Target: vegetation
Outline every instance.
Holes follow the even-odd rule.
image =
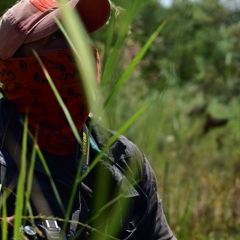
[[[106,109],[111,128],[117,129],[151,98],[155,99],[148,109],[125,133],[128,137],[143,149],[155,170],[159,181],[159,191],[163,199],[168,221],[179,239],[238,239],[240,235],[240,207],[239,203],[240,195],[240,99],[240,73],[239,69],[240,57],[240,47],[238,43],[240,36],[240,8],[230,8],[216,0],[186,1],[174,1],[172,6],[168,8],[161,6],[158,1],[148,1],[138,12],[130,25],[119,53],[120,57],[111,72],[107,71],[110,81],[104,81],[103,88],[104,93],[110,91],[119,78],[159,25],[166,21],[166,24],[145,55]],[[109,26],[115,20],[111,46],[112,52],[121,32],[119,21],[123,21],[128,13],[128,7],[125,1],[113,1],[126,9],[104,29],[92,36],[100,49],[104,44],[105,34],[109,34]],[[104,70],[108,67],[109,62],[105,59],[111,59],[111,55],[104,58]],[[235,1],[229,1],[233,6]]]
[[[239,67],[240,61],[240,8],[232,8],[234,1],[227,1],[231,5],[225,5],[218,0],[176,0],[171,7],[165,8],[156,0],[113,0],[114,7],[111,19],[105,27],[91,36],[92,40],[99,49],[102,56],[103,77],[99,101],[104,105],[104,113],[95,108],[94,113],[100,115],[109,121],[102,123],[115,130],[121,129],[143,106],[148,106],[124,133],[130,139],[138,145],[145,152],[155,171],[158,179],[160,192],[169,224],[178,238],[186,240],[190,239],[199,240],[205,239],[216,240],[232,240],[240,238],[240,124],[240,71]],[[1,3],[0,10],[12,4],[8,3]]]

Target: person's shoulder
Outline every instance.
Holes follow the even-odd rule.
[[[90,128],[92,129],[91,133],[98,146],[101,150],[106,148],[107,146],[107,153],[110,158],[121,165],[131,165],[131,168],[140,168],[145,160],[144,154],[143,153],[135,143],[130,140],[125,136],[103,126],[99,123],[95,121],[91,123],[91,127]]]
[[[138,146],[133,142],[130,140],[125,136],[113,130],[109,129],[105,127],[100,123],[89,119],[87,123],[87,124],[91,130],[92,135],[101,150],[102,149],[109,145],[109,150],[113,151],[113,154],[119,155],[119,158],[124,157],[126,158],[131,157],[136,154],[138,154],[142,155],[142,153]]]

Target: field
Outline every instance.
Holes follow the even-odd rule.
[[[159,192],[162,198],[168,220],[171,226],[179,239],[223,239],[234,240],[240,238],[240,168],[240,147],[239,102],[236,98],[226,105],[212,98],[206,107],[203,93],[195,86],[187,86],[183,89],[173,88],[161,93],[158,99],[133,125],[126,134],[144,150],[156,173],[159,184]],[[208,132],[204,132],[209,113],[219,120],[228,119],[225,125],[209,128]],[[126,103],[125,107],[115,110],[130,115],[134,109],[129,110],[129,106],[136,108],[136,102],[141,105],[142,97],[132,104]],[[205,106],[205,111],[196,111]],[[131,99],[130,94],[127,99]],[[126,99],[126,96],[120,98]]]

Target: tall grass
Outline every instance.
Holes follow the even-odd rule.
[[[101,158],[107,149],[120,134],[124,134],[142,148],[148,157],[156,173],[167,219],[177,237],[184,240],[193,239],[199,240],[204,239],[224,239],[231,240],[240,238],[240,215],[239,211],[240,187],[239,144],[240,140],[239,115],[239,101],[235,99],[227,106],[212,98],[208,107],[207,111],[219,117],[233,117],[226,127],[215,129],[206,135],[202,135],[202,129],[206,114],[191,119],[188,114],[192,107],[204,103],[204,93],[195,86],[188,85],[185,89],[177,87],[175,73],[167,75],[168,85],[161,89],[148,89],[144,81],[140,81],[139,73],[136,67],[154,40],[161,31],[165,23],[160,26],[156,26],[156,30],[143,47],[141,46],[137,55],[127,63],[123,63],[124,49],[129,32],[129,27],[146,0],[121,1],[125,9],[120,17],[115,18],[114,13],[120,9],[115,8],[107,26],[108,30],[105,45],[102,49],[103,70],[100,95],[94,96],[98,91],[92,81],[94,73],[91,54],[89,54],[88,42],[83,27],[76,14],[67,9],[63,13],[63,25],[59,25],[69,40],[75,54],[78,65],[82,73],[94,116],[100,116],[104,125],[113,128],[117,132],[115,136],[109,140],[106,147],[96,158],[90,167],[90,171]],[[25,120],[23,140],[22,168],[18,184],[15,227],[14,236],[17,240],[19,236],[19,227],[28,219],[34,219],[29,206],[27,210],[23,208],[23,201],[29,201],[30,185],[24,190],[26,166],[26,144],[27,122]],[[31,184],[31,173],[36,153],[43,162],[54,189],[54,184],[51,178],[51,174],[47,169],[47,165],[37,145],[35,143],[28,183]],[[117,223],[113,218],[109,232],[100,234],[95,240],[102,240],[118,232]],[[58,94],[52,85],[52,88],[69,121],[77,140],[81,143],[74,125]],[[3,203],[2,239],[6,240],[6,207]],[[75,192],[79,183],[86,175],[82,176],[79,171],[79,175],[76,179]],[[116,26],[120,30],[116,40],[113,31]],[[116,221],[119,211],[115,211],[115,219]],[[98,99],[93,103],[92,99]],[[70,215],[67,210],[66,216]],[[99,231],[86,226],[92,230]],[[52,80],[48,79],[51,85]],[[126,66],[125,70],[122,66]]]
[[[238,239],[240,234],[239,223],[240,219],[239,212],[239,165],[240,161],[239,148],[240,139],[239,130],[239,122],[240,116],[238,99],[234,99],[227,105],[212,97],[205,113],[196,117],[190,117],[189,112],[195,107],[205,103],[204,95],[198,87],[190,85],[185,88],[173,87],[162,92],[155,103],[147,110],[148,115],[143,115],[135,122],[134,127],[127,131],[127,136],[134,141],[146,152],[158,178],[159,186],[159,192],[163,199],[163,205],[170,225],[179,239]],[[128,117],[135,108],[142,104],[143,100],[139,93],[139,100],[128,98],[133,104],[126,103],[121,105],[121,109],[115,109],[118,121],[114,124],[121,124],[120,121]],[[207,112],[218,118],[229,118],[229,123],[225,126],[213,129],[206,134],[202,134]],[[132,94],[133,79],[131,79],[127,88],[121,90],[118,101]],[[129,112],[121,114],[127,104]],[[146,95],[155,94],[149,91]]]
[[[107,120],[110,116],[105,116],[104,107],[107,108],[122,86],[147,51],[151,44],[161,31],[164,25],[159,26],[140,51],[116,82],[112,91],[108,93],[109,95],[104,97],[106,102],[101,107],[96,100],[96,91],[94,79],[95,79],[95,74],[93,61],[86,32],[76,12],[70,8],[64,7],[62,10],[62,19],[63,25],[56,19],[60,29],[63,31],[71,47],[76,58],[76,62],[83,79],[85,91],[87,95],[89,105],[91,109],[95,109],[94,115],[96,114]],[[36,155],[40,158],[52,185],[53,190],[59,203],[60,207],[62,204],[57,191],[46,162],[34,138],[32,161],[29,169],[27,165],[27,160],[28,124],[27,117],[24,122],[24,132],[22,142],[22,150],[21,165],[16,194],[16,206],[14,218],[14,240],[23,237],[20,231],[21,226],[25,224],[28,219],[34,227],[34,219],[40,216],[31,216],[30,196],[31,186],[33,179],[33,172]],[[136,1],[132,1],[131,5],[127,4],[127,8],[128,12],[125,16],[125,20],[121,22],[121,32],[117,41],[112,50],[105,54],[104,63],[104,68],[102,81],[103,85],[107,84],[110,80],[111,73],[117,63],[121,49],[128,32],[129,25],[140,8],[143,2]],[[87,173],[81,177],[81,166],[80,166],[74,187],[72,196],[74,196],[79,184],[94,167],[103,156],[108,147],[116,140],[119,135],[125,133],[144,112],[154,102],[155,98],[151,98],[138,109],[130,117],[127,121],[120,126],[118,131],[116,131],[116,135],[109,139],[105,148],[92,162]],[[115,239],[114,237],[119,230],[119,218],[123,211],[126,211],[127,207],[126,203],[122,203],[122,208],[116,208],[111,215],[111,220],[108,224],[108,231],[100,233],[98,229],[92,229],[89,225],[84,226],[99,233],[100,238],[96,237],[95,240],[100,239]],[[41,65],[47,79],[53,91],[58,102],[66,116],[78,143],[81,144],[81,140],[68,111],[54,85],[54,81],[50,77],[36,52],[35,55]],[[3,227],[2,240],[7,240],[6,209],[5,202],[3,202]],[[108,182],[104,182],[103,176],[98,176],[99,188],[101,193],[104,189],[108,191]],[[71,198],[68,209],[66,212],[66,219],[56,219],[65,223],[69,222],[70,208],[74,198]],[[114,26],[115,19],[113,16],[109,21],[110,28]],[[100,193],[96,202],[101,202],[105,195]],[[109,30],[108,39],[111,39],[112,32]],[[106,43],[106,51],[111,47]],[[114,201],[120,201],[117,199],[109,204],[114,204]],[[62,226],[65,231],[66,224]],[[28,179],[25,178],[28,171]],[[52,218],[52,216],[46,216],[46,218]]]

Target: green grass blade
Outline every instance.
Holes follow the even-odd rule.
[[[93,104],[97,104],[94,102],[95,98],[96,74],[95,61],[93,57],[93,53],[90,44],[90,40],[88,40],[88,37],[84,27],[79,17],[77,12],[69,7],[66,6],[62,11],[62,21],[67,33],[68,39],[76,59],[76,64],[78,68],[82,78],[83,85],[87,99],[90,110]]]
[[[30,198],[32,185],[33,179],[34,170],[36,157],[36,149],[33,147],[31,159],[28,171],[27,185],[26,188],[25,201],[27,206],[29,205],[30,207],[29,201],[30,203]]]
[[[36,143],[35,145],[36,151],[38,156],[40,159],[46,173],[51,185],[56,198],[58,203],[62,210],[63,211],[64,211],[64,207],[62,203],[61,199],[58,193],[58,191],[55,184],[50,171],[48,167],[47,163],[38,145]]]
[[[124,133],[136,120],[142,114],[143,114],[154,100],[154,99],[155,98],[151,99],[140,109],[119,129],[107,142],[106,145],[97,156],[91,164],[89,168],[89,171],[81,176],[81,178],[77,181],[82,181],[96,165],[101,158],[105,155],[111,145],[116,141],[118,137]]]
[[[25,180],[27,164],[26,155],[27,157],[27,147],[28,127],[28,119],[29,118],[25,117],[23,132],[23,142],[22,147],[21,164],[19,172],[18,180],[16,197],[17,199],[15,208],[14,219],[14,239],[19,239],[20,233],[20,228],[22,221],[22,216],[24,203],[25,187]]]
[[[2,196],[2,204],[1,206],[2,214],[1,218],[2,216],[1,222],[2,234],[1,239],[3,240],[7,240],[8,225],[7,220],[7,206],[6,202],[7,198],[7,194],[6,191],[3,191],[1,198]]]
[[[153,42],[159,34],[165,25],[165,23],[164,21],[152,35],[142,48],[140,51],[122,75],[113,88],[110,94],[105,103],[105,108],[109,105],[113,98],[116,94],[127,79],[132,72],[143,57]]]
[[[123,17],[116,20],[113,16],[110,20],[110,30],[108,33],[108,42],[107,49],[109,52],[110,46],[110,40],[111,40],[113,36],[113,30],[115,26],[115,22],[118,21],[120,25],[120,27],[118,27],[118,33],[117,40],[114,46],[110,55],[105,54],[104,59],[103,69],[102,84],[103,86],[110,80],[112,72],[114,71],[119,55],[120,50],[124,44],[124,41],[129,31],[129,25],[130,27],[133,20],[133,19],[137,12],[142,6],[142,2],[139,2],[139,0],[135,0],[130,3],[126,2],[126,6],[123,6],[126,8],[124,13],[124,17]]]
[[[69,112],[69,111],[64,103],[64,102],[59,93],[47,70],[44,65],[37,53],[34,50],[34,54],[42,68],[43,71],[49,84],[52,89],[55,96],[65,115],[73,133],[75,137],[79,144],[80,142],[81,144],[81,139],[78,133],[78,131]]]

